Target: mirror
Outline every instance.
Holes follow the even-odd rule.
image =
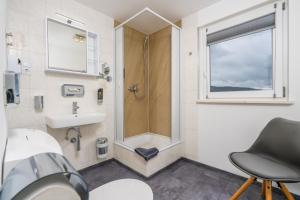
[[[60,70],[67,71],[78,72],[82,72],[87,73],[87,31],[50,19],[47,19],[47,36],[48,58],[48,69]]]

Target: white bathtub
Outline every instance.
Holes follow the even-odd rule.
[[[114,151],[115,159],[146,177],[148,177],[171,164],[177,160],[182,157],[182,153],[181,148],[182,148],[181,141],[173,141],[168,137],[156,134],[150,133],[147,133],[135,136],[127,138],[123,141],[120,142],[116,141],[114,147]],[[136,154],[134,150],[136,147],[149,148],[155,147],[159,149],[159,154],[155,157],[149,160],[150,161],[145,161],[142,157]]]

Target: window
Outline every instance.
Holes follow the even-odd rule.
[[[272,30],[265,30],[259,32],[253,33],[233,39],[210,45],[209,49],[210,59],[210,92],[242,91],[265,90],[273,90],[273,84],[272,70],[273,62],[273,53]]]
[[[285,4],[282,0],[259,8],[199,29],[200,47],[200,100],[210,99],[247,98],[264,98],[277,99],[286,97],[286,73],[287,63],[285,63],[287,56],[286,46],[287,44],[285,12]]]

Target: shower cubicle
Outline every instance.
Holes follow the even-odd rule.
[[[180,28],[151,10],[146,8],[115,28],[115,65],[116,125],[115,146],[116,158],[120,161],[137,171],[147,176],[152,174],[160,168],[164,167],[159,159],[169,160],[165,164],[169,164],[180,157],[181,138],[180,135],[180,45]],[[139,147],[146,148],[156,147],[160,151],[156,158],[147,162],[143,162],[134,152],[134,149]],[[131,163],[137,163],[136,167]]]

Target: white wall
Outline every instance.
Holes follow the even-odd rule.
[[[45,20],[46,16],[57,18],[56,12],[85,23],[85,26],[88,30],[99,34],[100,56],[101,62],[107,62],[113,65],[113,19],[81,4],[71,0],[8,0],[8,32],[12,32],[19,42],[12,48],[8,51],[17,55],[22,59],[23,63],[27,63],[32,66],[31,72],[22,74],[20,87],[21,103],[19,106],[7,107],[7,114],[9,128],[18,128],[22,127],[39,129],[47,131],[57,139],[60,143],[66,156],[77,169],[83,168],[99,162],[96,157],[95,142],[96,138],[100,136],[107,136],[110,142],[109,159],[113,156],[113,152],[112,144],[114,135],[113,104],[113,89],[112,84],[98,79],[80,76],[44,73],[46,62]],[[84,113],[101,111],[107,113],[107,120],[101,124],[82,126],[81,151],[77,153],[73,144],[65,140],[66,129],[53,130],[46,127],[45,120],[46,115],[70,114],[72,111],[72,102],[77,100],[80,107],[78,113]],[[69,84],[81,84],[85,86],[85,94],[83,98],[65,98],[61,96],[61,86],[66,83]],[[33,105],[33,99],[35,95],[44,95],[45,101],[45,107],[43,112],[35,112]],[[104,105],[97,105],[97,91],[100,87],[104,87]]]
[[[267,0],[245,0],[241,1],[231,0],[222,0],[222,1],[189,16],[183,19],[183,80],[184,95],[183,116],[183,126],[185,138],[185,153],[186,157],[208,165],[216,167],[227,171],[245,176],[230,163],[227,156],[230,152],[246,150],[252,144],[268,121],[275,117],[283,117],[295,120],[300,120],[300,83],[300,57],[295,53],[300,51],[300,24],[295,21],[300,18],[300,13],[295,11],[300,11],[300,1],[296,0],[290,0],[290,51],[289,64],[294,70],[292,74],[296,77],[289,77],[295,80],[292,89],[294,91],[295,101],[294,105],[227,105],[215,104],[211,105],[203,104],[196,104],[198,90],[197,73],[198,69],[197,34],[197,27],[218,20],[266,1]],[[288,185],[292,191],[300,194],[300,184]],[[193,52],[190,57],[189,52]]]
[[[6,67],[6,42],[5,38],[6,18],[6,0],[0,0],[0,166],[0,180],[3,178],[2,177],[2,164],[4,153],[6,143],[7,133],[7,126],[5,117],[5,113],[2,95],[3,93],[3,73]],[[0,185],[1,187],[2,182],[0,181]]]

